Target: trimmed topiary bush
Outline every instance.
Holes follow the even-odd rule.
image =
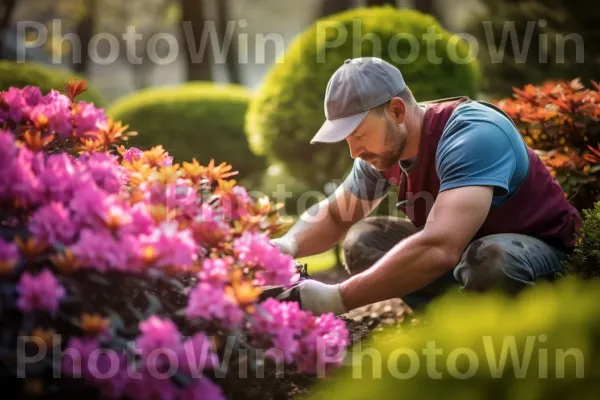
[[[282,59],[272,67],[258,92],[251,102],[247,120],[247,132],[252,147],[255,152],[273,157],[284,162],[290,172],[317,190],[323,190],[323,185],[331,179],[339,179],[352,165],[345,142],[335,145],[310,145],[310,140],[325,120],[323,102],[328,80],[335,71],[346,59],[365,56],[377,56],[399,67],[418,101],[422,101],[458,95],[477,96],[480,77],[476,60],[465,63],[453,62],[448,50],[463,60],[470,56],[468,44],[444,30],[433,17],[411,10],[404,10],[387,7],[355,9],[317,21],[294,41]],[[429,28],[442,37],[438,40],[429,39],[432,48],[428,50],[427,42],[423,36],[427,34]],[[347,38],[334,47],[339,32],[348,32]],[[374,51],[374,41],[368,37],[379,38],[381,51]]]
[[[108,112],[114,118],[128,124],[130,129],[142,133],[129,142],[134,146],[146,148],[161,144],[167,148],[176,161],[196,159],[202,164],[207,164],[212,158],[218,163],[230,159],[234,169],[240,172],[239,178],[249,177],[265,169],[265,160],[251,152],[244,131],[244,121],[250,95],[248,91],[241,86],[194,82],[170,87],[145,89],[126,96],[115,102]]]
[[[48,92],[52,89],[57,90],[62,90],[67,82],[72,79],[82,79],[79,76],[63,68],[55,67],[32,62],[22,63],[18,63],[11,61],[0,61],[0,91],[9,89],[10,87],[21,88],[29,85],[38,87],[44,94]],[[88,86],[88,90],[80,95],[78,99],[88,102],[90,102],[99,107],[105,107],[107,103],[101,94],[94,88]]]
[[[514,300],[495,294],[478,295],[452,293],[439,300],[411,327],[394,328],[353,349],[348,353],[346,366],[336,372],[333,380],[315,388],[311,400],[336,398],[345,399],[450,399],[454,400],[471,399],[522,400],[527,399],[596,399],[600,383],[600,304],[598,300],[599,282],[585,282],[569,279],[557,285],[541,285]]]

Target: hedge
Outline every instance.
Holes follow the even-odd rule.
[[[64,84],[71,79],[85,79],[63,68],[31,62],[23,63],[18,63],[11,61],[0,61],[0,90],[6,90],[10,87],[14,87],[21,88],[25,86],[37,86],[44,94],[52,89],[61,90],[64,88]],[[79,100],[83,100],[87,102],[92,102],[98,107],[105,107],[107,103],[101,94],[92,86],[87,82],[88,90],[79,96]]]
[[[433,17],[416,11],[387,7],[357,8],[317,21],[296,38],[282,58],[272,66],[257,93],[251,102],[246,127],[251,146],[255,152],[273,157],[285,163],[289,171],[317,190],[323,190],[323,185],[331,179],[339,179],[352,165],[345,143],[333,145],[310,145],[310,140],[325,120],[323,101],[328,80],[346,59],[364,56],[378,56],[400,68],[407,83],[419,101],[460,95],[477,96],[480,78],[478,66],[475,60],[461,64],[453,62],[448,54],[448,44],[462,58],[470,56],[468,45],[445,31]],[[433,51],[427,51],[427,43],[423,37],[431,26],[442,38],[435,42],[435,54],[441,59],[439,64],[428,62],[428,52],[433,57]],[[374,35],[381,40],[381,55],[373,51],[373,42],[365,39],[358,48],[359,40],[351,40],[353,31],[360,38],[358,28],[353,29],[360,24],[363,36]],[[330,44],[337,36],[337,32],[332,26],[348,30],[348,38],[338,47],[326,49],[326,37]],[[405,35],[410,33],[419,47],[414,60],[410,60],[411,46]],[[397,48],[397,58],[391,49]]]
[[[195,158],[205,166],[213,157],[217,163],[228,161],[239,174],[239,178],[248,177],[258,172],[262,172],[265,167],[264,159],[253,154],[250,149],[244,131],[244,120],[248,105],[250,94],[244,87],[233,85],[221,85],[204,82],[194,82],[175,86],[144,89],[118,99],[108,111],[109,115],[129,125],[130,129],[141,133],[130,141],[130,145],[145,148],[162,144],[177,161]]]
[[[460,293],[449,294],[438,300],[414,325],[387,331],[347,353],[347,363],[331,381],[315,387],[311,400],[335,398],[351,399],[438,399],[461,400],[468,399],[525,400],[577,398],[590,399],[597,397],[600,374],[600,307],[598,301],[599,282],[583,282],[573,279],[566,279],[556,285],[540,285],[513,300],[494,293],[483,295]]]

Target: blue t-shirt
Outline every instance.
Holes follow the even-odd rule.
[[[527,149],[521,135],[508,118],[490,107],[476,102],[470,102],[458,106],[448,120],[438,144],[435,167],[440,181],[440,192],[446,190],[463,186],[494,186],[493,207],[499,206],[516,191],[527,175],[529,164]],[[382,172],[377,170],[363,160],[356,159],[352,169],[344,183],[355,195],[362,199],[375,199],[385,195],[390,186]],[[410,161],[402,161],[401,167],[410,171]]]

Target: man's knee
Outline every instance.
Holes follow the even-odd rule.
[[[535,278],[528,266],[511,256],[507,249],[495,242],[479,239],[469,245],[460,262],[455,269],[454,275],[458,282],[462,285],[464,290],[469,291],[481,292],[493,290],[498,290],[510,293],[517,293],[522,289],[533,284]]]
[[[374,263],[385,253],[372,246],[368,245],[374,241],[374,237],[377,233],[359,226],[358,228],[351,228],[348,232],[342,244],[342,248],[345,266],[349,273],[354,274],[359,273],[370,267]]]

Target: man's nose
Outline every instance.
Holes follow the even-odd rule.
[[[355,159],[360,155],[362,151],[359,147],[354,144],[349,140],[348,139],[348,144],[350,152],[351,157],[354,159]]]

